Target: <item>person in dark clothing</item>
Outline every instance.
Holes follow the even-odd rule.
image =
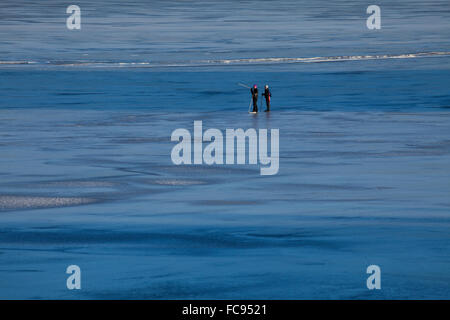
[[[265,97],[266,103],[266,108],[265,112],[269,112],[270,111],[270,107],[271,93],[269,89],[269,86],[267,85],[265,85],[265,90],[263,94],[261,95]]]
[[[252,112],[258,112],[257,99],[258,101],[258,91],[256,83],[250,90],[251,90],[253,104],[253,108]]]

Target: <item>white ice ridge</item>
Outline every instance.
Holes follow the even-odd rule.
[[[285,63],[306,63],[329,62],[370,60],[395,59],[401,59],[420,58],[427,57],[446,56],[450,56],[450,52],[423,52],[419,53],[393,54],[367,55],[360,55],[338,56],[318,57],[300,58],[258,58],[236,59],[208,60],[198,61],[212,64],[250,64]]]
[[[168,68],[173,67],[188,67],[211,66],[236,65],[269,64],[304,63],[320,63],[350,61],[379,60],[394,59],[409,59],[418,58],[441,57],[450,56],[450,52],[446,51],[437,51],[433,52],[421,52],[415,53],[393,54],[363,55],[323,56],[325,57],[278,57],[256,58],[222,59],[201,60],[179,61],[156,61],[152,62],[148,61],[91,61],[87,60],[71,61],[44,61],[40,62],[34,61],[0,61],[0,65],[28,65],[33,64],[53,66],[58,66],[75,67],[79,66],[96,67],[128,67],[139,68],[164,67]]]

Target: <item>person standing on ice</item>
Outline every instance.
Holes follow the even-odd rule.
[[[264,93],[262,93],[262,96],[264,96],[266,101],[266,108],[265,112],[269,112],[270,111],[270,107],[271,93],[269,89],[269,87],[266,83]]]
[[[258,108],[257,104],[258,98],[258,91],[256,83],[250,90],[251,90],[253,104],[253,108],[252,112],[258,112]]]

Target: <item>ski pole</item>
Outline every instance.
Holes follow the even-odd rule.
[[[249,109],[248,107],[248,112],[250,112],[252,103],[252,97],[250,100]]]
[[[238,83],[236,84],[245,88],[250,89],[250,87],[246,85],[241,83]]]

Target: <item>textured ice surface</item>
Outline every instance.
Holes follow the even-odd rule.
[[[1,111],[0,189],[2,208],[0,215],[0,297],[5,298],[290,298],[449,298],[449,212],[450,114],[445,112],[292,112],[280,111],[256,116],[228,111],[184,114],[114,111],[29,110],[25,113],[18,109]],[[202,120],[204,128],[275,127],[280,128],[280,172],[275,177],[261,177],[257,166],[175,166],[170,161],[170,132],[180,126],[192,131],[193,120]],[[65,267],[75,263],[83,269],[83,288],[79,293],[65,289]],[[367,291],[365,268],[371,264],[379,264],[382,270],[382,291]]]

